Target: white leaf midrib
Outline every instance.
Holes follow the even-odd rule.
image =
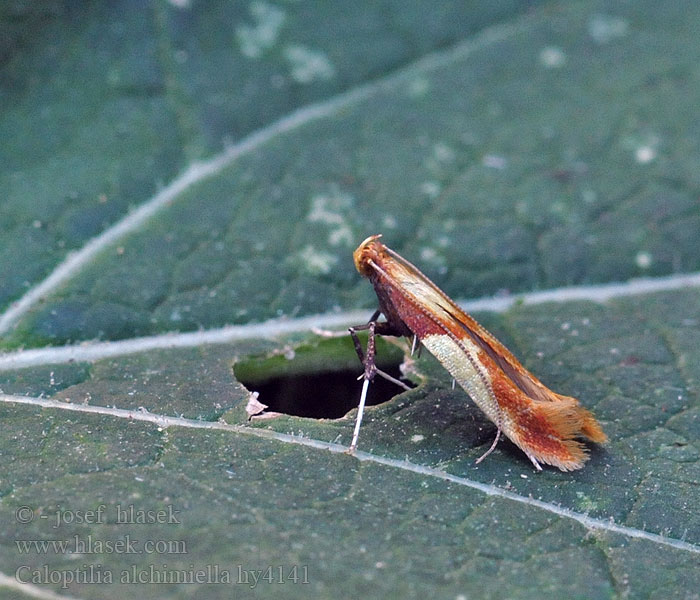
[[[417,464],[408,461],[384,457],[357,450],[354,455],[360,461],[373,463],[447,481],[462,486],[477,490],[487,495],[537,508],[567,519],[574,520],[590,530],[597,530],[642,540],[696,554],[700,554],[700,546],[685,541],[663,536],[632,527],[617,524],[610,520],[592,517],[552,503],[517,494],[494,485],[480,482],[446,472],[435,468]],[[75,404],[50,399],[0,394],[0,402],[37,406],[43,408],[64,410],[101,415],[130,420],[151,423],[163,428],[174,427],[215,430],[253,436],[335,453],[346,453],[347,447],[339,444],[278,432],[268,429],[261,429],[217,421],[206,421],[162,415],[142,410],[130,410],[83,404]]]
[[[473,37],[448,49],[432,52],[412,63],[388,75],[350,89],[336,96],[300,108],[249,135],[208,160],[191,164],[167,186],[102,233],[89,241],[80,249],[71,253],[42,281],[30,289],[0,316],[0,335],[5,334],[34,306],[76,275],[102,252],[146,224],[154,215],[171,204],[179,195],[194,185],[221,172],[239,158],[259,148],[277,137],[317,120],[330,117],[380,92],[410,80],[418,72],[430,71],[464,58],[474,52],[509,37],[513,34],[530,26],[530,21],[526,16],[513,23],[497,25],[486,29]]]
[[[351,311],[313,315],[297,318],[280,318],[258,323],[235,325],[190,332],[169,332],[157,335],[102,342],[82,342],[78,344],[21,350],[7,353],[0,353],[0,372],[19,368],[73,362],[92,362],[109,357],[122,356],[157,349],[186,348],[210,344],[225,344],[247,339],[276,338],[292,333],[309,332],[315,329],[341,328],[366,323],[372,310]],[[700,273],[694,273],[644,279],[636,279],[621,283],[567,287],[503,297],[503,296],[459,302],[467,312],[503,312],[517,305],[534,305],[547,302],[560,303],[578,301],[604,303],[614,299],[660,292],[700,287]]]

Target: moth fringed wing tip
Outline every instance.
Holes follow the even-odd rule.
[[[527,431],[521,430],[512,439],[532,460],[533,456],[538,461],[558,468],[563,471],[572,471],[582,468],[590,457],[588,448],[577,438],[586,438],[594,442],[601,443],[607,440],[607,437],[591,412],[582,406],[575,398],[557,395],[557,399],[551,402],[538,402],[531,408],[534,421],[540,424]]]
[[[599,444],[604,444],[608,442],[608,437],[602,429],[600,424],[593,415],[593,414],[586,410],[586,412],[581,429],[581,433],[590,440]]]

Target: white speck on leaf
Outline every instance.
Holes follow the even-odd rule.
[[[420,434],[416,434],[411,437],[411,441],[415,443],[418,443],[424,440],[424,436]]]
[[[435,181],[427,181],[422,183],[420,188],[421,192],[431,198],[435,198],[439,195],[441,191],[441,187],[439,183]]]
[[[545,67],[551,69],[563,67],[566,62],[566,54],[559,47],[549,46],[542,49],[539,55],[539,62]]]
[[[315,51],[300,45],[290,45],[284,49],[284,56],[290,64],[292,78],[299,83],[310,83],[316,80],[331,80],[335,75],[335,68],[326,55],[319,51]]]
[[[451,147],[444,143],[437,143],[432,147],[432,151],[428,157],[424,161],[425,168],[435,176],[439,177],[444,173],[445,167],[454,162],[455,156],[455,152]]]
[[[653,261],[652,256],[649,252],[645,251],[641,251],[637,253],[635,258],[635,262],[638,267],[642,269],[646,269],[650,267]]]
[[[587,189],[582,192],[582,197],[583,201],[587,204],[591,204],[595,202],[597,199],[597,193],[593,190]]]
[[[329,194],[320,194],[313,197],[311,201],[311,208],[307,216],[309,222],[322,223],[331,227],[328,238],[329,245],[335,246],[352,244],[353,238],[352,232],[345,215],[352,211],[354,201],[352,196],[342,192],[334,187]]]
[[[638,147],[635,151],[635,159],[638,163],[642,164],[646,164],[654,160],[657,154],[654,147],[647,145]]]
[[[408,88],[408,92],[411,97],[421,97],[426,95],[430,88],[430,83],[428,79],[424,77],[416,77],[409,82]]]
[[[345,224],[335,229],[330,232],[328,240],[330,245],[335,246],[342,245],[348,245],[352,243],[353,239],[352,230]]]
[[[506,168],[507,164],[507,158],[497,155],[490,155],[485,155],[482,159],[482,164],[487,167],[501,170]]]
[[[455,153],[453,149],[449,146],[443,143],[436,143],[433,149],[433,157],[439,162],[444,163],[449,162],[453,162],[455,158]]]
[[[440,253],[433,247],[428,246],[423,248],[420,253],[421,260],[425,262],[429,262],[439,267],[438,272],[443,274],[447,271],[444,267],[445,260],[444,256]]]
[[[267,50],[274,46],[276,42],[285,19],[285,12],[279,8],[258,0],[250,4],[250,12],[255,22],[255,26],[243,25],[236,28],[236,36],[241,52],[249,58],[258,58]]]
[[[632,152],[635,160],[639,164],[647,164],[653,161],[657,156],[657,151],[660,141],[659,136],[650,131],[640,131],[638,132],[630,133],[622,137],[620,143],[624,149]]]
[[[629,25],[628,21],[622,18],[609,15],[597,14],[592,17],[588,24],[588,32],[592,39],[599,44],[605,44],[617,38],[623,37],[627,35],[629,29]]]
[[[390,229],[394,229],[396,228],[398,224],[395,217],[392,215],[385,215],[382,220],[382,223],[383,227]]]
[[[336,225],[345,224],[345,218],[342,213],[352,207],[353,200],[351,195],[342,192],[336,188],[332,190],[330,194],[320,194],[312,198],[311,205],[311,209],[307,217],[308,222],[321,222],[330,225]]]
[[[424,260],[434,260],[436,256],[436,251],[432,248],[424,248],[421,252],[421,258]]]
[[[312,245],[307,245],[297,254],[302,266],[303,270],[312,275],[321,275],[328,274],[338,261],[338,256],[315,249]]]

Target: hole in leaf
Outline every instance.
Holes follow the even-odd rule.
[[[234,365],[235,378],[252,392],[259,392],[258,401],[267,406],[266,412],[277,412],[300,417],[337,419],[342,417],[358,405],[362,384],[358,377],[364,372],[349,335],[342,338],[321,339],[317,343],[301,346],[288,353],[242,360]],[[402,376],[399,367],[403,359],[403,352],[396,346],[376,337],[377,363],[378,368],[410,385]],[[387,401],[404,390],[398,386],[377,375],[370,386],[366,405],[376,405]],[[361,343],[366,349],[367,337],[360,335]]]

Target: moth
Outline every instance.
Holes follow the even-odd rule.
[[[549,389],[524,367],[506,347],[455,303],[416,267],[379,241],[381,235],[373,235],[364,240],[352,255],[359,273],[373,284],[379,303],[379,308],[366,325],[350,328],[357,353],[364,366],[362,394],[350,450],[355,450],[369,383],[377,374],[384,375],[374,364],[374,338],[375,334],[413,338],[413,349],[419,343],[432,353],[498,429],[494,441],[478,463],[494,450],[502,433],[525,453],[539,472],[543,463],[568,471],[581,468],[588,458],[588,450],[577,438],[583,437],[599,444],[608,439],[595,417],[574,398],[556,393]],[[369,329],[367,349],[365,354],[356,333],[360,329]],[[385,318],[382,322],[377,320],[382,313]]]

